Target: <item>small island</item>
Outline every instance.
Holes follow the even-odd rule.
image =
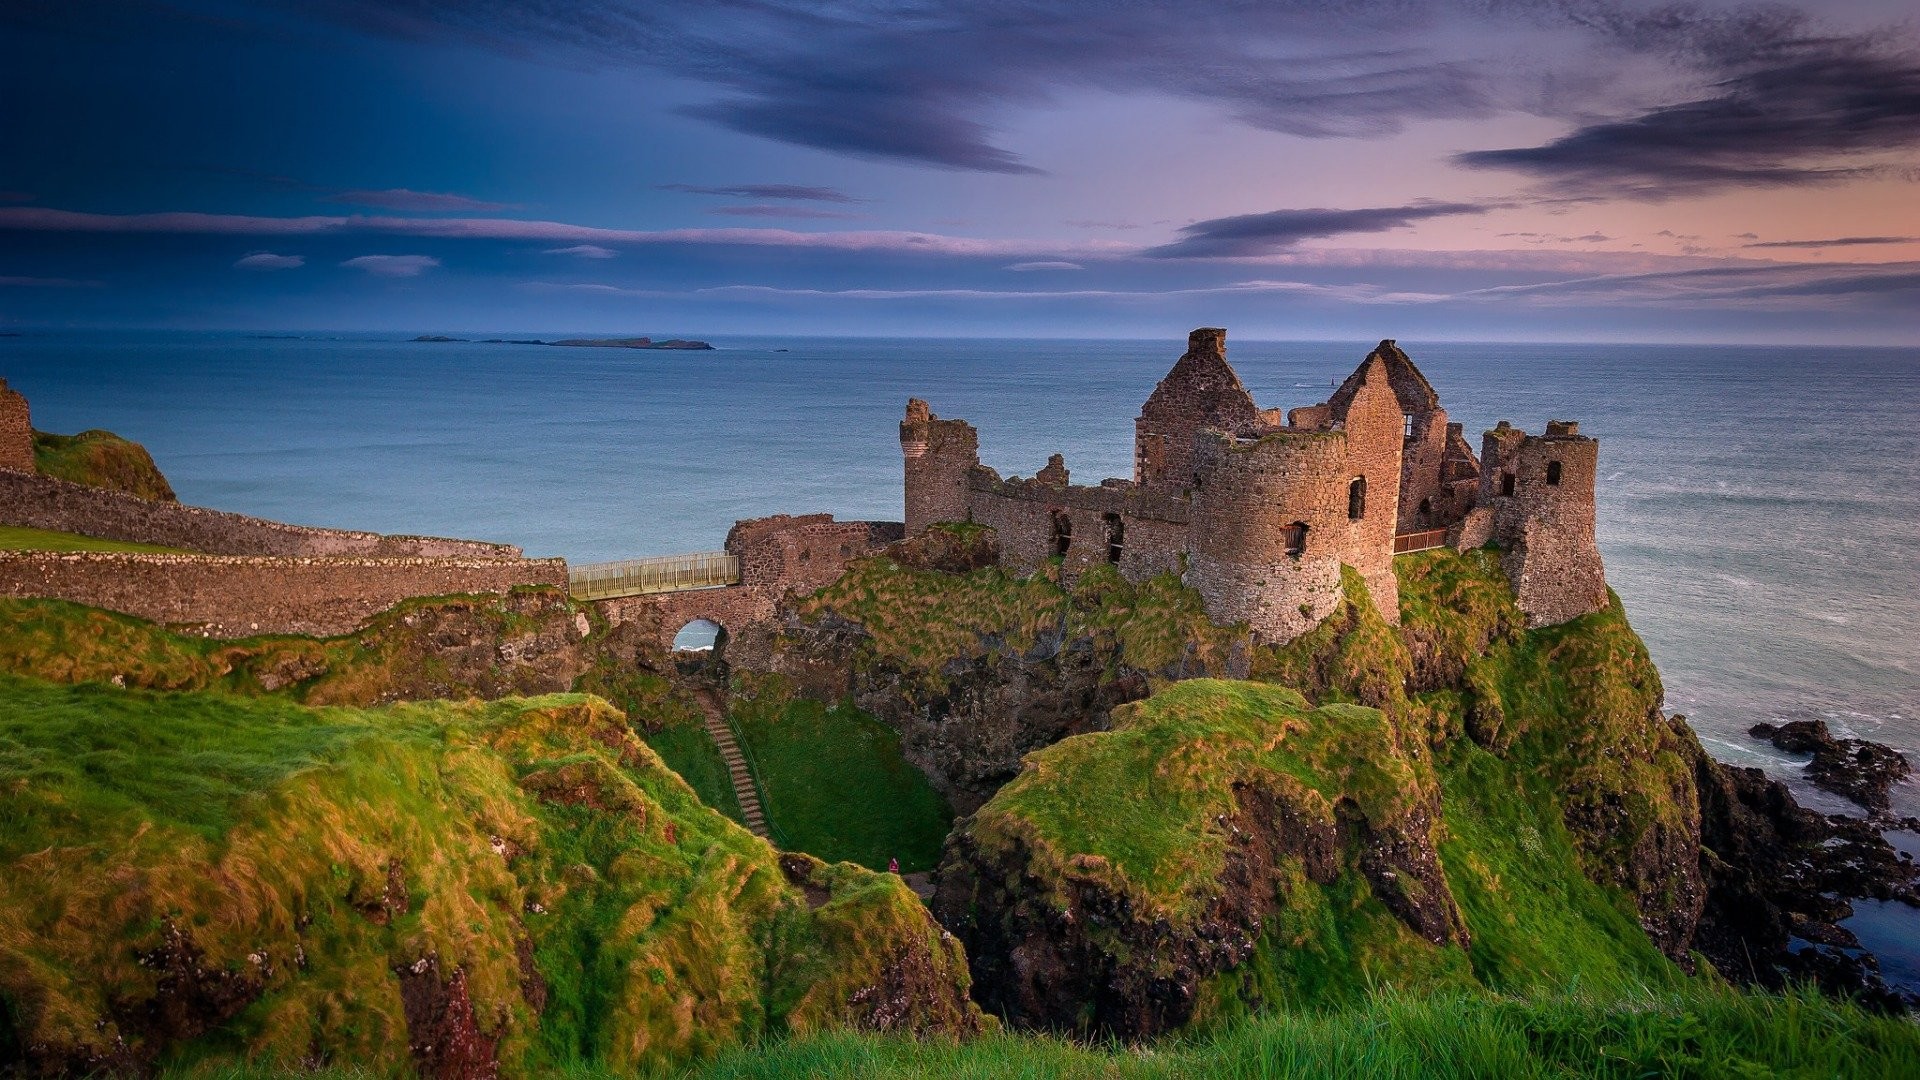
[[[713,350],[713,346],[709,342],[686,339],[671,339],[656,341],[646,337],[635,338],[578,339],[564,339],[546,343],[556,346],[670,350]]]
[[[498,338],[486,339],[480,343],[493,344],[540,345],[556,346],[666,350],[713,350],[714,346],[704,341],[678,338],[656,341],[647,337],[628,338],[573,338],[548,341],[537,339],[508,339]],[[410,340],[415,343],[468,343],[471,339],[437,335],[420,335]]]

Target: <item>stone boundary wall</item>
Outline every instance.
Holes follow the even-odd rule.
[[[471,593],[504,593],[517,586],[567,587],[566,565],[561,559],[519,560],[460,558],[303,557],[28,551],[0,553],[0,596],[51,597],[112,610],[221,639],[271,633],[335,636],[353,631],[370,617],[410,597]]]
[[[31,473],[0,469],[0,525],[31,527],[121,541],[183,548],[208,554],[320,557],[337,556],[384,557],[521,559],[521,548],[510,545],[446,538],[401,536],[293,525],[223,511],[150,500]]]

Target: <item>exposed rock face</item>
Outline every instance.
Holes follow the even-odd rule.
[[[861,625],[831,615],[812,624],[789,623],[775,667],[798,680],[809,696],[830,700],[844,696],[900,733],[902,752],[963,814],[977,807],[1016,774],[1023,756],[1075,734],[1106,729],[1113,707],[1148,696],[1151,688],[1145,675],[1125,667],[1114,644],[1083,636],[1067,641],[1060,632],[1043,632],[1031,648],[1017,651],[995,642],[981,655],[951,658],[933,678],[903,665],[857,662],[869,635]]]
[[[1897,899],[1920,905],[1920,876],[1911,860],[1902,860],[1873,824],[1854,818],[1824,816],[1797,805],[1787,787],[1756,769],[1723,765],[1702,752],[1695,761],[1702,811],[1699,859],[1709,892],[1692,945],[1728,977],[1777,989],[1793,979],[1811,979],[1828,988],[1886,1006],[1920,1007],[1920,999],[1888,989],[1869,957],[1846,951],[1859,943],[1838,923],[1853,913],[1848,898]]]
[[[1754,737],[1768,740],[1777,748],[1790,753],[1805,753],[1813,756],[1807,770],[1808,778],[1818,787],[1845,797],[1879,815],[1890,811],[1890,787],[1911,775],[1911,765],[1901,753],[1883,745],[1856,738],[1836,739],[1822,720],[1804,720],[1781,725],[1757,724],[1749,732]]]
[[[1269,918],[1299,899],[1295,892],[1355,874],[1407,929],[1435,946],[1467,945],[1468,936],[1434,847],[1439,795],[1424,767],[1401,755],[1381,713],[1347,705],[1313,711],[1292,691],[1202,679],[1117,711],[1114,731],[1075,738],[1029,757],[1028,768],[950,837],[940,870],[933,911],[966,943],[982,1005],[1021,1027],[1140,1040],[1179,1028],[1191,1019],[1207,979],[1251,959]],[[1129,811],[1125,804],[1142,800],[1158,805]]]

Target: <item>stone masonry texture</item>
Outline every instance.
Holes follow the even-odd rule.
[[[1398,622],[1397,580],[1392,567],[1396,535],[1447,528],[1454,544],[1497,543],[1523,609],[1536,626],[1564,621],[1606,605],[1593,526],[1593,485],[1598,443],[1577,434],[1577,424],[1556,421],[1537,440],[1505,424],[1488,436],[1479,459],[1410,357],[1391,340],[1383,341],[1326,402],[1288,410],[1259,408],[1227,362],[1224,329],[1193,330],[1186,352],[1153,390],[1135,424],[1135,477],[1079,486],[1057,453],[1030,479],[1003,476],[979,463],[977,432],[963,420],[937,418],[925,400],[910,400],[902,425],[907,536],[938,522],[973,522],[998,531],[1003,566],[1026,573],[1058,558],[1065,581],[1104,560],[1132,581],[1172,572],[1199,591],[1215,621],[1247,624],[1262,640],[1285,641],[1314,626],[1338,604],[1342,565],[1358,570],[1384,617]]]
[[[25,551],[0,553],[0,595],[52,597],[116,611],[219,639],[274,633],[328,636],[348,633],[375,614],[411,597],[473,593],[505,593],[517,586],[544,585],[566,588],[567,576],[564,561],[445,558],[230,556]]]

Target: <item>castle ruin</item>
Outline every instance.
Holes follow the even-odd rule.
[[[1609,602],[1593,526],[1597,444],[1570,421],[1550,421],[1544,436],[1531,436],[1504,421],[1485,434],[1479,457],[1446,413],[1430,383],[1393,340],[1383,341],[1324,403],[1287,411],[1259,408],[1227,361],[1223,328],[1193,330],[1187,351],[1157,385],[1136,419],[1134,477],[1076,486],[1059,454],[1031,479],[1005,478],[979,462],[977,431],[965,421],[939,418],[919,399],[910,400],[899,432],[905,463],[905,526],[910,537],[940,522],[975,522],[998,531],[1005,566],[1026,573],[1057,557],[1068,579],[1103,561],[1133,581],[1173,572],[1200,593],[1210,616],[1220,623],[1245,622],[1262,641],[1284,643],[1334,612],[1341,598],[1341,566],[1359,572],[1384,618],[1399,622],[1398,586],[1391,562],[1397,549],[1446,544],[1463,550],[1494,543],[1531,626],[1553,625],[1602,608]]]

